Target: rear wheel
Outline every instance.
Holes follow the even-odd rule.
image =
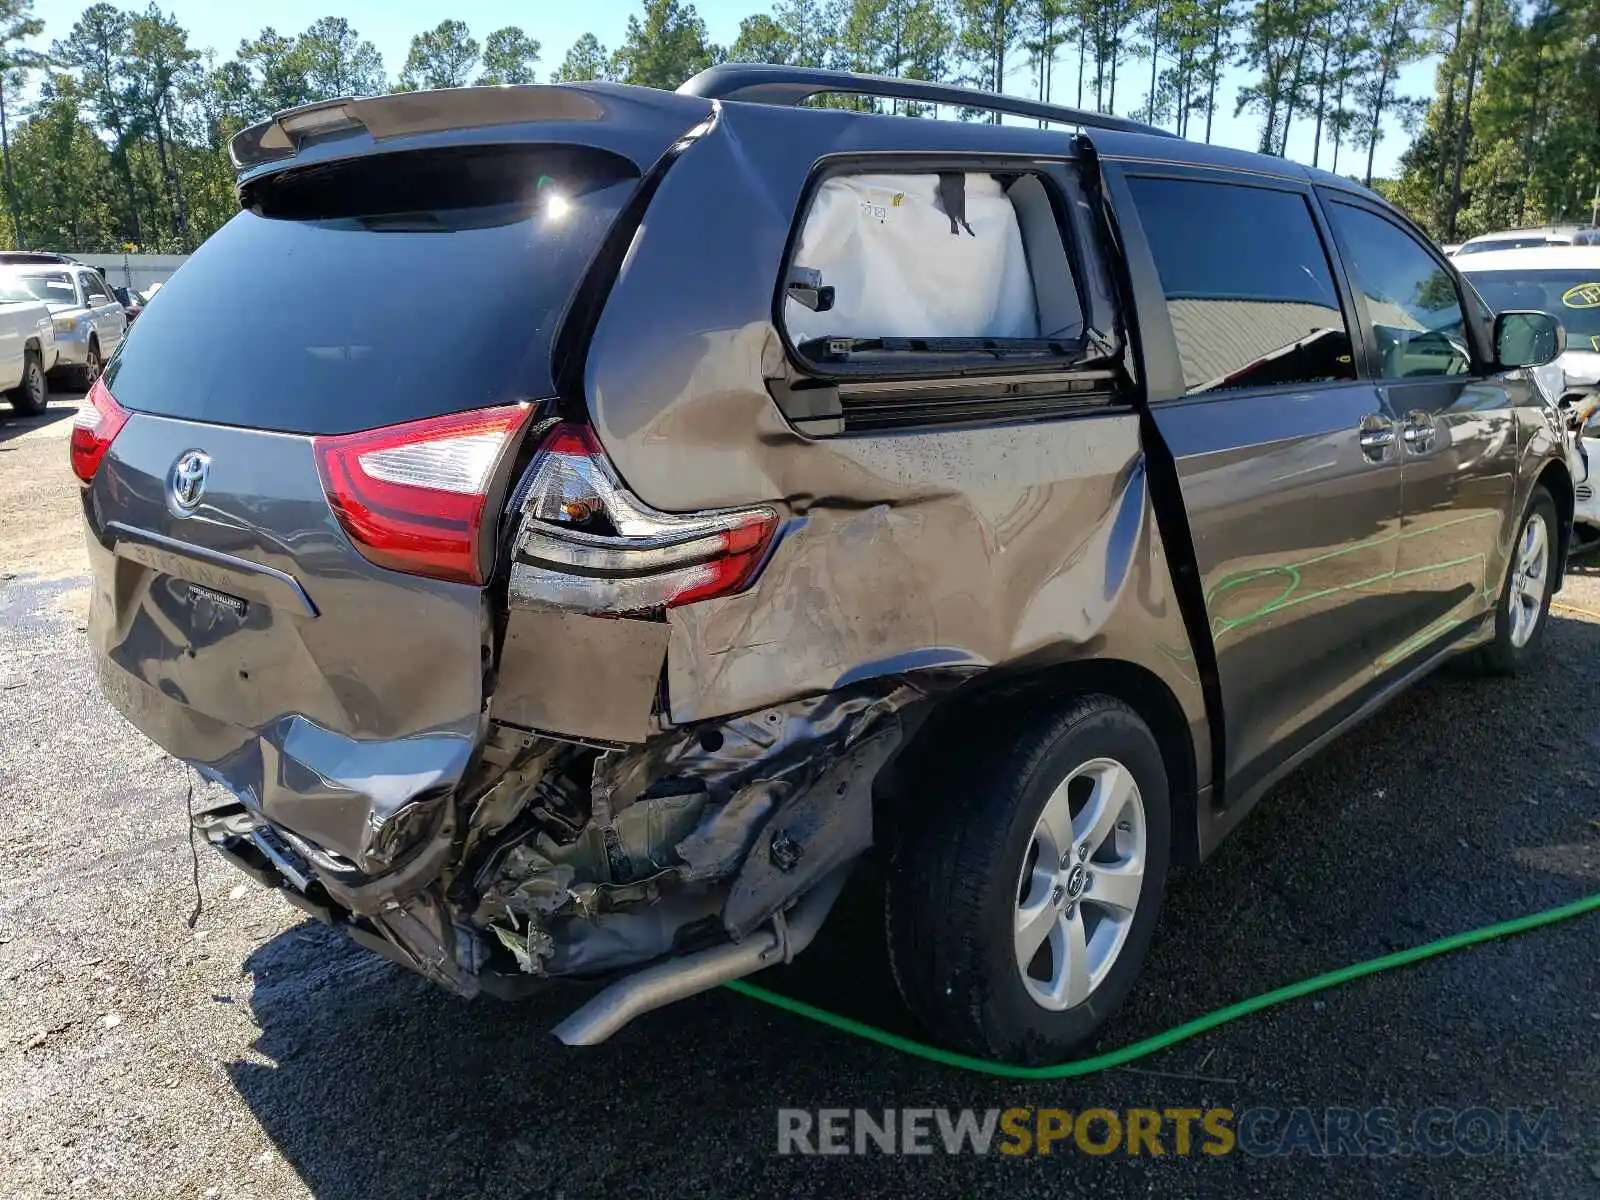
[[[1477,652],[1476,665],[1485,674],[1516,675],[1538,655],[1547,622],[1556,573],[1559,524],[1554,500],[1542,486],[1536,486],[1512,547],[1501,595],[1495,611],[1495,639]]]
[[[18,386],[8,393],[8,398],[13,409],[21,416],[36,416],[45,413],[48,403],[48,389],[39,353],[30,349],[25,352],[23,374]]]
[[[989,748],[949,776],[897,848],[888,876],[887,913],[889,949],[896,979],[909,1008],[938,1036],[973,1053],[1032,1063],[1057,1062],[1096,1034],[1124,1000],[1146,956],[1164,889],[1171,841],[1168,785],[1159,746],[1146,725],[1123,703],[1107,696],[1086,696],[999,734]]]

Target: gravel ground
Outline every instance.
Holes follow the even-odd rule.
[[[916,1062],[720,991],[651,1015],[595,1051],[563,1049],[544,1033],[573,1001],[559,992],[521,1006],[461,1002],[360,951],[205,854],[198,872],[205,905],[195,929],[183,772],[100,703],[82,648],[83,566],[64,448],[71,400],[31,423],[0,418],[0,1053],[0,1197],[299,1197],[835,1194],[843,1189],[966,1195],[1142,1194],[1600,1196],[1600,917],[1591,917],[1351,985],[1223,1028],[1123,1069],[1059,1084],[997,1081]],[[1600,890],[1600,737],[1592,714],[1600,676],[1600,619],[1564,608],[1553,615],[1545,670],[1534,678],[1486,684],[1445,673],[1426,683],[1283,783],[1203,869],[1176,874],[1150,963],[1112,1041],[1142,1037],[1229,1001],[1348,962]],[[1207,1107],[1391,1107],[1402,1125],[1431,1107],[1556,1110],[1560,1129],[1551,1155],[1352,1158],[1080,1155],[811,1158],[776,1155],[778,1108]],[[811,952],[761,981],[877,1023],[904,1029],[881,956],[874,880],[864,872]],[[1600,615],[1600,563],[1572,577],[1560,603]]]

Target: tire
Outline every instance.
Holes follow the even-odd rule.
[[[1531,665],[1539,656],[1552,598],[1558,545],[1558,517],[1555,502],[1543,486],[1536,486],[1519,526],[1495,612],[1495,640],[1479,649],[1472,662],[1480,674],[1513,677]],[[1542,547],[1530,548],[1530,538],[1542,537]],[[1537,587],[1536,598],[1529,590]],[[1541,534],[1529,532],[1541,528]]]
[[[970,762],[928,773],[931,807],[911,817],[890,862],[886,894],[887,940],[893,973],[908,1008],[939,1038],[967,1052],[1030,1064],[1059,1062],[1096,1035],[1123,1002],[1143,963],[1159,911],[1170,854],[1171,820],[1168,783],[1158,741],[1130,707],[1109,696],[1088,695],[1018,723],[999,724]],[[1108,837],[1084,862],[1081,837],[1092,824]],[[1097,825],[1086,815],[1108,797],[1115,805]],[[1023,946],[1037,941],[1038,949],[1022,966]],[[1126,884],[1142,863],[1142,877],[1130,892]],[[1104,885],[1120,875],[1124,885],[1114,891]],[[1060,953],[1069,946],[1082,946],[1082,954]],[[1065,866],[1056,856],[1065,841]]]
[[[9,402],[17,414],[23,416],[39,416],[46,411],[48,404],[48,387],[38,352],[34,350],[26,350],[24,358],[23,377],[19,385],[8,393]]]
[[[100,376],[103,364],[101,359],[98,341],[91,337],[88,345],[86,362],[77,368],[77,382],[84,392],[89,391]]]

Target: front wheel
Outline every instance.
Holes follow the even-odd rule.
[[[1512,548],[1501,595],[1496,607],[1494,640],[1479,650],[1476,662],[1483,674],[1516,675],[1537,657],[1546,626],[1556,577],[1559,530],[1557,510],[1553,499],[1543,486],[1535,487]]]
[[[1000,731],[988,747],[938,785],[929,809],[906,816],[916,826],[905,832],[890,867],[886,901],[889,950],[896,980],[909,1008],[938,1036],[969,1052],[1027,1063],[1057,1062],[1096,1034],[1125,999],[1142,965],[1160,908],[1170,849],[1170,800],[1162,756],[1152,732],[1128,706],[1109,696],[1087,696]]]
[[[9,393],[9,400],[14,411],[22,416],[37,416],[45,413],[48,403],[48,389],[43,368],[36,351],[28,349],[25,353],[23,374],[18,386]]]

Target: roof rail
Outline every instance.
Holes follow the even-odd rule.
[[[828,93],[868,96],[961,107],[1078,126],[1171,137],[1177,136],[1169,131],[1126,118],[943,83],[861,74],[819,68],[738,63],[724,63],[704,70],[681,85],[677,92],[707,99],[794,106],[811,97]]]

